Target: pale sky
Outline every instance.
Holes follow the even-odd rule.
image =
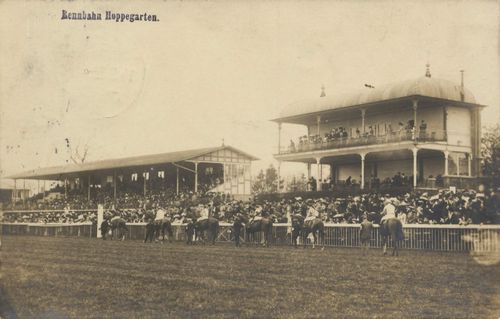
[[[500,113],[499,40],[499,4],[494,1],[369,1],[207,1],[132,1],[73,1],[69,2],[5,1],[0,4],[0,177],[34,168],[64,164],[67,158],[65,137],[73,145],[89,143],[88,161],[220,145],[222,141],[261,158],[254,166],[253,173],[272,163],[278,140],[277,125],[268,120],[276,117],[284,106],[297,100],[319,96],[323,84],[328,96],[363,89],[364,82],[376,85],[424,76],[426,62],[430,63],[433,77],[459,82],[461,69],[465,69],[465,86],[473,92],[478,103],[490,106],[483,111],[483,124],[498,123]],[[69,11],[142,13],[157,14],[160,22],[69,21],[60,19],[62,9]],[[287,141],[303,132],[300,128],[285,125],[282,140]],[[290,164],[283,167],[285,173],[291,174],[305,167]]]

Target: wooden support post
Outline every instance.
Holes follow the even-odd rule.
[[[193,163],[195,164],[195,179],[194,192],[197,193],[198,191],[198,162]]]
[[[87,192],[88,202],[90,202],[90,191],[91,181],[91,177],[89,174],[88,179],[88,190]]]
[[[365,173],[364,175],[365,167],[365,153],[360,153],[361,161],[361,181],[360,188],[363,189],[364,189],[365,183]]]
[[[116,203],[117,193],[117,178],[116,171],[114,171],[113,180],[113,186],[114,196],[114,200]]]
[[[413,148],[412,150],[413,156],[413,187],[416,188],[417,186],[417,156],[418,150],[417,148]]]
[[[176,167],[176,194],[179,194],[179,167]]]

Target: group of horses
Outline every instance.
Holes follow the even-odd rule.
[[[308,220],[301,218],[292,218],[292,242],[297,249],[299,237],[305,249],[308,236],[313,235],[312,248],[317,245],[324,249],[325,227],[324,222],[319,218],[315,218]],[[250,243],[255,242],[256,235],[262,233],[262,245],[268,247],[272,241],[273,235],[273,220],[269,217],[263,217],[259,219],[251,220],[243,216],[240,216],[235,220],[245,225],[246,242]],[[379,233],[382,237],[382,243],[384,256],[387,252],[387,246],[390,237],[393,244],[393,248],[392,255],[398,255],[399,243],[404,239],[402,222],[396,218],[390,218],[381,225]],[[198,220],[192,225],[194,238],[194,242],[200,241],[210,243],[214,245],[219,232],[219,220],[213,217],[209,217],[205,219]],[[160,238],[164,241],[166,236],[170,243],[173,237],[173,228],[170,219],[166,218],[162,218],[154,221],[154,238]],[[116,238],[124,239],[128,230],[126,222],[123,218],[118,217],[110,220],[110,227],[112,232],[111,239]]]

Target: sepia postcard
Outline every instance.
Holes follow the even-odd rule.
[[[500,318],[500,13],[498,1],[292,0],[275,1],[89,0],[56,1],[0,0],[0,319],[21,318]]]

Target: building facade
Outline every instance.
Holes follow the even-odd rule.
[[[398,175],[406,176],[413,187],[435,187],[436,181],[444,186],[463,185],[467,184],[480,174],[481,109],[485,106],[476,103],[474,96],[463,85],[444,80],[432,78],[428,69],[426,76],[377,88],[366,87],[363,92],[341,96],[329,97],[324,94],[315,99],[291,104],[284,109],[279,118],[272,120],[278,123],[279,131],[279,152],[273,156],[280,162],[301,162],[307,164],[309,177],[311,173],[311,165],[316,164],[318,178],[322,180],[328,177],[332,184],[355,181],[362,188],[373,187],[372,183],[386,180]],[[307,129],[307,135],[291,140],[287,145],[283,145],[281,139],[281,126],[286,123],[304,125]],[[329,176],[324,176],[323,171],[329,171]],[[323,170],[324,165],[329,166],[329,170]]]

